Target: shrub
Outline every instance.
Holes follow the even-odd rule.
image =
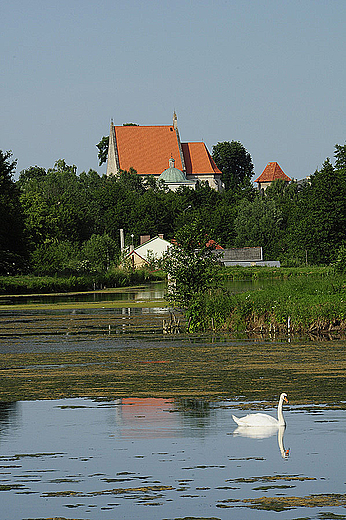
[[[341,245],[337,253],[337,255],[336,260],[334,264],[334,268],[336,273],[345,273],[346,271],[346,245],[344,244],[342,245]]]
[[[45,243],[38,246],[31,256],[31,263],[35,274],[46,275],[44,274],[53,275],[57,273],[66,274],[77,271],[80,258],[80,250],[76,244],[69,241],[62,241],[60,242],[55,242]]]

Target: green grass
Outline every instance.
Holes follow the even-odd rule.
[[[73,275],[67,276],[36,276],[32,275],[12,276],[0,276],[0,294],[40,294],[85,291],[107,287],[126,287],[158,280],[164,280],[165,276],[162,272],[145,269],[131,270],[115,269],[105,273],[85,274],[77,276]]]
[[[196,330],[220,329],[233,331],[274,332],[310,332],[322,332],[346,329],[346,276],[327,274],[316,276],[316,272],[309,275],[290,276],[278,283],[268,284],[263,287],[242,293],[234,294],[222,288],[199,297],[194,300],[187,311],[187,316],[190,320],[190,330]]]
[[[223,267],[218,270],[217,278],[223,280],[252,280],[275,279],[286,279],[294,277],[304,278],[313,276],[318,277],[323,277],[333,275],[333,269],[329,266],[308,266],[296,268],[294,267],[289,268],[279,267],[281,268],[260,266],[248,267],[235,266],[233,267]]]

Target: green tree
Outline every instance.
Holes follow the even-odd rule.
[[[216,164],[222,173],[222,179],[226,190],[235,189],[249,184],[254,171],[252,160],[250,155],[242,144],[238,141],[227,141],[217,143],[213,148],[212,156]]]
[[[263,197],[266,201],[270,200],[274,201],[277,211],[281,218],[275,237],[275,257],[286,265],[293,266],[302,265],[305,261],[305,255],[304,250],[301,246],[301,239],[297,237],[298,213],[300,208],[302,195],[302,188],[295,182],[288,183],[280,179],[275,181],[266,189]]]
[[[251,246],[252,247],[263,247],[264,254],[265,258],[274,259],[278,253],[278,246],[282,223],[282,214],[275,200],[259,196],[252,201],[253,202],[244,200],[240,203],[235,223],[236,234],[235,245],[241,247]]]
[[[336,273],[345,273],[346,271],[346,240],[345,243],[340,246],[337,252],[335,264],[334,262],[334,268]]]
[[[18,187],[14,181],[13,177],[16,166],[16,161],[12,159],[12,151],[4,152],[0,150],[0,273],[14,273],[23,268],[24,264],[25,247],[24,230],[24,220],[20,200]]]
[[[115,259],[119,251],[116,242],[107,234],[99,235],[93,234],[89,240],[85,242],[82,248],[82,262],[87,262],[88,270],[103,272],[107,271],[111,265],[115,263]]]
[[[98,148],[99,152],[98,151],[99,166],[100,166],[107,161],[108,153],[109,140],[109,136],[103,136],[99,143],[95,145]]]
[[[204,226],[200,220],[196,219],[195,221],[183,227],[177,232],[174,244],[168,251],[163,260],[163,267],[169,276],[168,297],[169,301],[184,308],[188,308],[190,303],[195,296],[203,293],[214,284],[213,271],[217,261],[217,257],[213,252],[213,247],[208,247],[209,239]]]
[[[335,145],[335,152],[334,154],[336,159],[335,166],[338,169],[342,169],[346,170],[346,145],[337,145],[339,144]]]
[[[144,193],[146,189],[144,180],[131,166],[129,170],[119,170],[119,183],[124,186],[128,190],[133,191],[139,193]]]
[[[81,179],[77,176],[76,167],[67,165],[64,160],[58,160],[52,169],[49,169],[45,175],[41,172],[37,175],[32,175],[32,168],[21,173],[19,184],[21,188],[21,200],[25,213],[25,219],[27,232],[33,245],[60,240],[65,240],[81,242],[89,238],[92,233],[93,218],[91,194],[86,184],[86,175]]]
[[[36,166],[32,166],[27,169],[21,171],[19,176],[18,185],[22,188],[28,183],[43,179],[46,175],[46,171],[44,168]]]
[[[77,244],[67,240],[60,241],[46,242],[38,245],[31,255],[31,266],[34,273],[40,275],[69,274],[77,272],[80,264],[80,249]]]
[[[315,172],[311,177],[311,183],[304,191],[300,206],[300,219],[297,223],[298,232],[308,256],[309,263],[324,264],[328,264],[334,261],[338,250],[340,246],[345,240],[346,218],[346,208],[345,204],[346,196],[346,173],[345,169],[335,169],[328,158],[320,170]]]

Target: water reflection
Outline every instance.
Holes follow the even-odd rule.
[[[148,438],[165,438],[180,437],[188,431],[194,431],[195,436],[204,436],[208,434],[207,430],[213,428],[213,420],[215,420],[216,412],[209,401],[201,399],[175,399],[153,398],[123,398],[118,400],[119,406],[116,413],[116,426],[121,437],[129,439]]]
[[[27,295],[0,296],[0,305],[35,304],[44,304],[86,302],[109,302],[126,300],[135,301],[162,300],[165,294],[166,288],[165,282],[154,282],[144,286],[113,289],[84,292],[65,293],[61,294]]]
[[[19,402],[0,402],[0,441],[1,439],[1,435],[7,434],[10,429],[13,430],[17,429],[19,427],[20,407]]]
[[[285,450],[284,445],[284,438],[285,426],[281,426],[261,427],[260,426],[254,427],[250,427],[238,426],[233,433],[234,436],[238,436],[250,438],[255,439],[263,439],[268,438],[277,434],[277,439],[279,450],[281,455],[284,459],[288,458],[290,449]]]
[[[291,408],[287,412],[289,440],[295,455],[289,458],[284,446],[285,428],[276,431],[234,428],[231,417],[238,403],[189,399],[127,397],[108,401],[81,399],[8,403],[0,405],[0,431],[1,445],[0,462],[1,518],[8,520],[20,518],[87,518],[91,520],[122,518],[129,520],[151,520],[155,518],[203,518],[264,520],[277,518],[277,509],[257,507],[259,497],[267,497],[269,505],[285,498],[288,510],[293,508],[288,500],[303,497],[305,502],[293,517],[306,517],[305,507],[309,507],[309,516],[316,518],[321,507],[312,504],[316,497],[344,496],[344,462],[340,456],[340,447],[345,443],[346,427],[345,410],[327,409],[316,406]],[[290,511],[281,513],[282,518],[293,518]],[[67,513],[67,509],[78,509],[73,515]],[[279,451],[274,440],[276,432]],[[332,512],[337,514],[340,508],[334,508]]]
[[[135,287],[113,288],[103,289],[85,292],[77,292],[53,294],[17,295],[0,295],[0,305],[32,304],[51,304],[55,303],[88,302],[107,302],[127,300],[134,301],[160,300],[164,299],[167,287],[165,282],[159,281]],[[269,283],[277,283],[277,280],[236,280],[226,282],[226,287],[233,292],[242,292],[256,288],[259,289]]]
[[[122,398],[119,403],[121,405],[117,412],[116,418],[118,433],[122,438],[130,439],[147,438],[160,438],[171,437],[176,426],[174,417],[170,416],[167,412],[171,411],[174,407],[174,403],[173,399],[150,398]]]

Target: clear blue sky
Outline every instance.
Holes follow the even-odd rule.
[[[18,161],[18,171],[33,165],[50,168],[59,157],[78,167],[78,172],[92,168],[103,174],[106,166],[98,167],[96,142],[109,133],[110,118],[118,124],[133,122],[143,125],[171,124],[173,111],[177,112],[181,141],[204,141],[210,150],[219,141],[239,140],[251,154],[258,176],[269,161],[277,161],[288,176],[300,179],[313,173],[328,156],[333,157],[335,144],[346,144],[346,0],[190,0],[120,0],[13,0],[1,3],[0,53],[2,76],[0,87],[0,150],[11,150]]]

